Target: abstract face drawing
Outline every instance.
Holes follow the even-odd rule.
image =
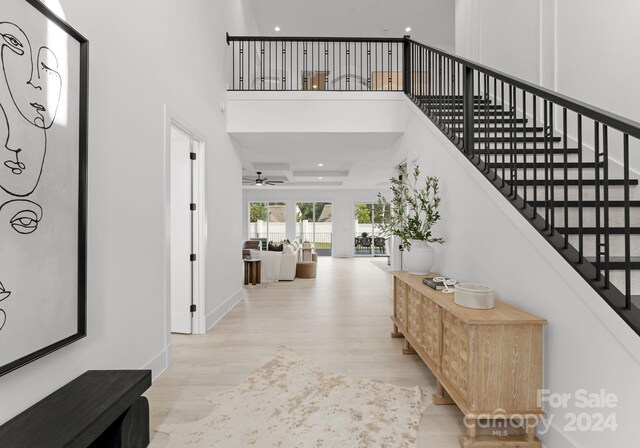
[[[48,47],[42,46],[34,53],[29,38],[19,26],[9,22],[0,22],[0,109],[3,113],[0,117],[0,189],[17,199],[0,202],[0,304],[11,296],[17,298],[28,295],[19,292],[29,288],[29,260],[22,260],[21,253],[25,253],[24,248],[29,246],[29,235],[36,231],[43,215],[41,206],[25,198],[33,193],[40,181],[47,148],[47,131],[54,123],[58,109],[62,88],[62,80],[59,72],[57,56]],[[0,308],[0,332],[5,325],[7,317],[4,310]],[[10,271],[20,273],[14,278],[3,278],[3,273]]]
[[[29,242],[29,235],[36,231],[43,215],[42,208],[37,204],[29,200],[19,199],[6,202],[0,206],[0,239],[4,247],[11,249],[17,247],[22,247],[24,251],[6,250],[0,250],[0,308],[3,301],[9,298],[14,292],[13,288],[20,285],[25,286],[29,276],[29,264],[34,262],[31,256],[21,255],[29,252],[24,250],[29,244],[36,245],[38,242]],[[2,278],[2,273],[11,268],[19,267],[25,278],[16,278],[8,279]],[[4,326],[7,317],[4,310],[0,309],[0,331]],[[17,292],[19,298],[21,293]]]
[[[58,109],[62,87],[62,80],[58,70],[58,60],[54,53],[46,46],[40,47],[36,54],[33,53],[30,40],[20,27],[10,22],[0,22],[0,59],[2,71],[0,78],[0,106],[4,115],[4,120],[0,120],[0,188],[13,196],[26,197],[34,191],[40,179],[45,158],[47,141],[46,130],[53,125]]]

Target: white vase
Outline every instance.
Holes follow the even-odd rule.
[[[404,267],[410,274],[417,275],[425,275],[431,272],[435,257],[435,250],[425,241],[409,239],[411,246],[410,250],[403,252],[403,259]]]

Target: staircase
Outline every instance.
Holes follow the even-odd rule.
[[[466,107],[473,110],[473,145],[471,151],[464,151],[494,185],[501,190],[552,244],[639,334],[640,296],[640,285],[640,190],[637,179],[629,178],[629,168],[617,167],[627,175],[617,176],[610,173],[613,161],[592,155],[590,160],[582,144],[571,144],[564,134],[555,132],[549,117],[551,106],[547,105],[547,122],[540,123],[524,112],[487,95],[475,95]],[[413,95],[413,102],[460,147],[464,148],[464,122],[465,108],[463,95]]]
[[[307,90],[403,92],[451,141],[636,333],[640,334],[640,188],[630,166],[630,151],[640,151],[640,124],[490,68],[414,41],[407,36],[400,38],[255,37],[226,36],[232,52],[230,90]]]

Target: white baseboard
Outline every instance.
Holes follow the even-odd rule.
[[[206,328],[208,332],[220,319],[221,319],[238,303],[245,298],[245,293],[244,288],[241,288],[229,298],[216,309],[206,315],[205,320]]]
[[[172,344],[170,344],[150,361],[142,368],[152,370],[152,380],[154,381],[163,373],[167,370],[171,363],[172,357]]]

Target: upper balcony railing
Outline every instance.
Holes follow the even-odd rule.
[[[240,37],[227,35],[227,42],[231,47],[232,60],[231,79],[229,83],[229,90],[236,91],[403,91],[402,77],[404,62],[404,40],[400,38],[391,39],[383,38],[321,38],[299,37]]]

